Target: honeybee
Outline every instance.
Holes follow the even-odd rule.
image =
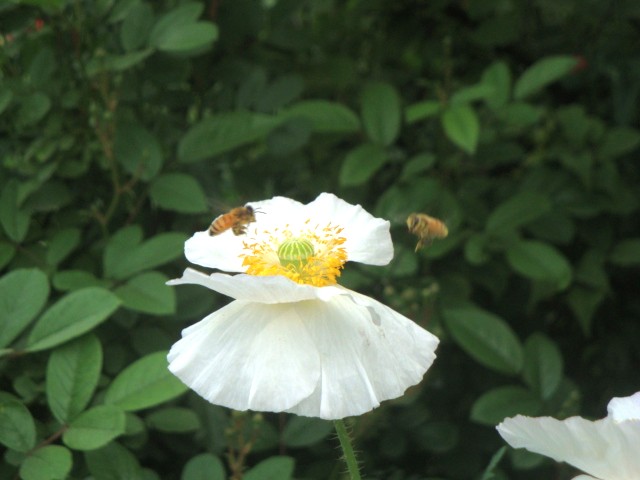
[[[448,227],[440,220],[423,213],[411,213],[408,217],[406,222],[410,233],[414,234],[419,237],[419,239],[414,252],[416,252],[425,245],[425,243],[434,239],[435,238],[445,238],[448,234]]]
[[[255,215],[256,211],[253,207],[247,205],[242,207],[237,207],[232,209],[226,213],[222,214],[215,218],[209,227],[208,232],[210,236],[218,235],[230,229],[231,229],[236,236],[241,235],[246,233],[246,229],[249,224],[256,221]]]

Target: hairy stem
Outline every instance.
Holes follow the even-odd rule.
[[[350,480],[361,480],[359,469],[356,457],[352,446],[351,439],[344,424],[343,420],[335,420],[334,423],[335,429],[340,442],[341,447],[343,451],[344,458],[349,474]]]

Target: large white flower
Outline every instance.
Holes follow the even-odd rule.
[[[256,221],[248,226],[246,234],[237,236],[230,230],[216,236],[200,231],[185,243],[185,255],[192,263],[239,274],[214,273],[210,276],[188,268],[182,277],[168,284],[199,284],[236,299],[182,332],[182,338],[169,351],[170,370],[187,385],[210,402],[238,410],[283,411],[331,420],[361,414],[378,406],[381,401],[401,396],[408,387],[418,383],[434,360],[438,339],[407,318],[373,299],[337,285],[336,279],[347,260],[376,265],[385,265],[394,257],[388,222],[374,217],[358,205],[351,205],[331,194],[322,194],[307,206],[288,198],[278,197],[250,204],[256,211]]]
[[[613,398],[608,405],[608,416],[600,420],[590,421],[580,417],[572,417],[562,421],[549,417],[532,418],[521,416],[506,419],[496,427],[501,435],[513,448],[523,448],[570,464],[588,474],[575,477],[574,480],[640,480],[640,392],[629,397]]]

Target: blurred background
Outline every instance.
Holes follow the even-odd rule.
[[[184,329],[229,301],[201,287],[165,287],[187,267],[182,242],[228,208],[280,194],[306,203],[325,190],[391,221],[396,256],[387,268],[347,264],[341,283],[391,306],[441,338],[437,360],[422,383],[370,413],[349,421],[365,478],[385,480],[540,479],[569,480],[576,470],[530,453],[506,449],[494,426],[513,414],[604,418],[608,399],[640,391],[640,299],[639,163],[640,5],[636,0],[394,0],[212,0],[208,1],[78,0],[13,0],[0,5],[0,411],[1,478],[48,479],[343,479],[345,472],[330,422],[282,414],[235,413],[206,403],[166,372],[166,352]],[[450,235],[414,253],[416,238],[407,231],[405,220],[411,212],[425,212],[446,222]]]

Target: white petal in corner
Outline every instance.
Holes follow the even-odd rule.
[[[374,300],[369,298],[369,306],[356,304],[351,296],[336,296],[326,303],[305,302],[292,305],[303,319],[319,352],[321,364],[321,377],[316,389],[311,396],[287,411],[300,415],[332,419],[359,415],[377,407],[382,401],[399,397],[410,387],[420,382],[434,360],[438,339],[407,318]]]
[[[309,285],[300,285],[283,276],[255,276],[242,274],[230,275],[219,273],[208,275],[189,268],[184,271],[182,278],[168,281],[167,285],[192,284],[201,285],[238,300],[245,300],[264,304],[284,303],[315,299],[327,300],[336,295],[350,294],[350,291],[338,286],[317,287]]]
[[[181,340],[174,344],[168,355],[169,368],[177,377],[209,402],[238,410],[283,411],[295,405],[310,394],[315,389],[319,379],[320,363],[318,352],[302,321],[291,314],[289,309],[280,305],[267,305],[235,301],[183,331]]]
[[[322,224],[331,222],[333,225],[341,225],[344,229],[341,235],[347,239],[344,246],[347,252],[348,260],[373,265],[386,265],[392,260],[394,252],[390,232],[390,222],[373,216],[359,205],[352,205],[330,193],[323,193],[305,207],[310,211],[310,217]]]
[[[326,302],[315,300],[273,305],[236,301],[183,332],[183,337],[169,352],[170,370],[186,384],[210,402],[239,410],[288,411],[301,415],[332,419],[362,414],[378,406],[381,401],[400,396],[409,387],[419,382],[434,360],[438,339],[396,312],[373,300],[368,308],[357,304],[347,295],[339,295]]]
[[[640,471],[640,458],[637,453],[637,447],[640,443],[640,426],[633,422],[625,422],[618,424],[607,418],[593,422],[578,417],[574,417],[561,421],[549,417],[533,418],[517,416],[504,420],[497,428],[500,434],[512,447],[521,448],[550,457],[558,461],[564,461],[597,478],[604,480],[636,480]]]
[[[609,403],[607,408],[608,412],[608,416],[616,422],[620,422],[630,420],[640,420],[640,392],[638,392],[633,395],[628,397],[614,397]]]

